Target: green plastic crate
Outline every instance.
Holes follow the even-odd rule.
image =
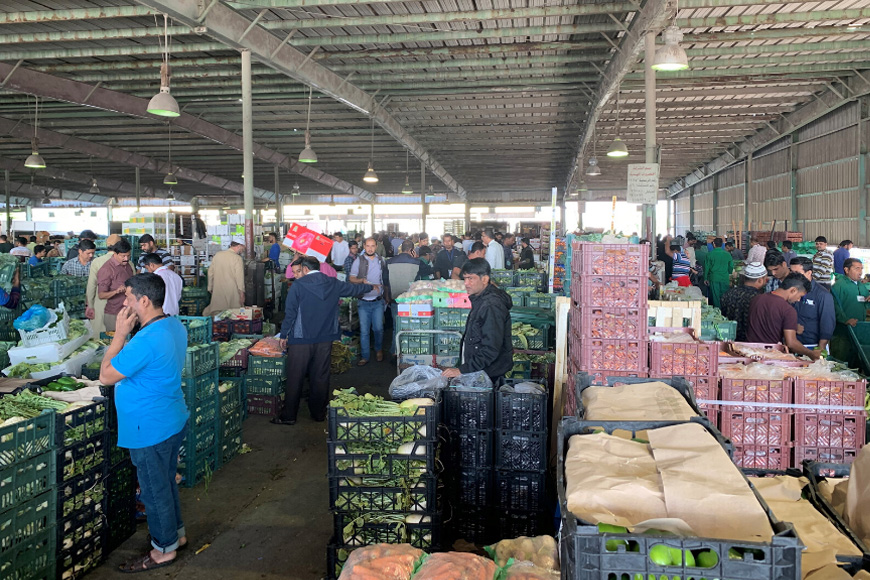
[[[206,345],[192,345],[187,348],[186,358],[181,377],[188,378],[199,376],[210,372],[218,368],[220,356],[219,350],[220,346],[218,342],[213,342]]]
[[[46,277],[50,275],[51,269],[50,263],[48,261],[44,261],[37,265],[31,265],[27,263],[21,264],[20,274],[21,278],[35,278]]]
[[[531,379],[531,361],[523,360],[514,360],[512,369],[509,372],[505,374],[505,378],[514,379]]]
[[[183,448],[179,458],[178,471],[182,476],[182,480],[179,486],[188,488],[194,487],[203,481],[206,477],[211,475],[218,467],[218,459],[217,461],[218,448],[217,444],[200,452],[193,451],[189,452]]]
[[[435,308],[435,328],[441,330],[457,330],[464,331],[470,310],[463,308]]]
[[[503,288],[515,285],[515,278],[513,270],[491,270],[491,281],[500,287]]]
[[[188,335],[188,344],[207,344],[213,342],[213,319],[209,317],[178,316],[178,320],[186,327]]]
[[[250,374],[245,377],[245,386],[248,395],[260,395],[277,396],[283,394],[286,380],[284,376],[252,375]]]
[[[543,273],[533,270],[520,270],[516,272],[516,285],[520,287],[524,287],[526,286],[538,288],[542,286],[545,276]]]
[[[248,370],[248,375],[269,376],[284,377],[285,373],[286,357],[266,357],[253,355],[249,355]]]
[[[399,336],[399,345],[401,354],[433,354],[433,337],[429,334],[415,334],[407,333]]]
[[[512,335],[512,342],[514,349],[521,350],[548,350],[550,343],[550,336],[551,324],[536,325],[535,331],[524,335],[522,339],[519,335]]]
[[[56,503],[57,497],[56,490],[52,489],[25,502],[21,503],[10,509],[0,513],[0,546],[4,552],[1,561],[5,562],[7,548],[25,542],[47,530],[54,533],[54,525],[57,520]],[[5,565],[0,564],[0,570]]]
[[[190,413],[188,421],[188,431],[194,430],[198,432],[201,429],[210,428],[215,429],[219,421],[220,411],[219,407],[220,403],[216,393],[214,396],[207,400],[197,401],[196,405],[188,405]]]
[[[181,384],[185,399],[190,407],[194,402],[207,401],[217,396],[219,380],[218,370],[214,370],[204,374],[190,378],[182,378]]]
[[[462,337],[450,335],[434,335],[433,342],[434,354],[441,356],[459,356]]]
[[[218,460],[221,467],[229,462],[240,452],[242,445],[242,434],[240,430],[234,433],[229,434],[224,438],[221,439],[218,451]]]
[[[50,450],[31,459],[19,462],[0,471],[0,512],[7,510],[47,491],[53,489],[56,479],[56,465],[54,452]]]
[[[0,561],[0,578],[11,580],[55,580],[56,536],[54,527],[48,527],[18,542],[11,543],[7,549],[3,532],[0,532],[0,538],[4,539],[2,557]]]
[[[398,321],[399,331],[428,330],[433,330],[435,323],[435,316],[427,317],[409,317],[399,316]]]
[[[56,421],[54,412],[49,410],[34,418],[0,427],[0,470],[35,457],[47,451],[54,451]]]
[[[555,309],[557,294],[539,293],[533,293],[526,296],[526,307],[533,308],[537,308],[550,310]]]

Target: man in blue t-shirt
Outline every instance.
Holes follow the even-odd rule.
[[[150,273],[130,277],[125,284],[126,297],[123,308],[117,316],[115,335],[105,354],[100,371],[101,383],[115,385],[115,402],[118,419],[118,447],[129,448],[132,461],[137,469],[142,501],[147,508],[149,529],[153,550],[120,566],[123,572],[136,572],[171,565],[175,560],[177,550],[188,545],[181,514],[176,475],[179,451],[185,436],[189,414],[181,387],[181,376],[187,349],[187,331],[177,318],[166,316],[162,310],[165,293],[165,284],[160,276]],[[125,340],[138,321],[140,329],[125,346]]]

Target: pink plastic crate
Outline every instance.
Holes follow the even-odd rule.
[[[647,276],[649,268],[649,257],[650,249],[648,245],[632,244],[581,243],[578,250],[574,250],[573,257],[572,272],[589,275],[632,276]]]
[[[651,341],[650,370],[652,375],[671,376],[715,376],[718,371],[718,364],[719,342],[674,343]]]
[[[841,381],[808,380],[803,379],[795,379],[794,386],[794,401],[796,404],[853,407],[863,407],[865,399],[867,385],[865,380],[851,382]]]
[[[720,429],[723,435],[728,438],[736,445],[759,446],[773,446],[780,447],[789,445],[792,440],[791,413],[785,411],[775,412],[763,412],[737,411],[724,407],[720,414]]]
[[[648,355],[649,343],[645,340],[623,340],[583,339],[580,344],[581,358],[580,369],[588,371],[611,371],[621,373],[641,373],[641,376],[648,376]]]
[[[792,404],[792,379],[775,380],[743,379],[723,378],[721,380],[721,400],[728,401],[767,402],[782,404]],[[740,409],[732,405],[728,408]],[[764,410],[755,408],[754,410]]]
[[[571,294],[575,307],[590,308],[634,308],[646,311],[648,294],[648,276],[619,276],[573,275],[571,290]]]
[[[644,372],[630,372],[608,371],[589,369],[584,369],[584,372],[589,373],[593,385],[607,385],[607,377],[619,377],[642,378],[648,378],[648,373]]]
[[[796,446],[854,449],[862,447],[865,441],[867,416],[865,412],[849,413],[806,413],[799,411],[794,415],[795,433],[794,441]]]
[[[791,460],[791,447],[786,445],[780,446],[767,446],[735,445],[733,458],[735,463],[738,467],[756,469],[767,469],[782,470],[789,467]]]
[[[647,314],[645,310],[626,308],[590,308],[572,309],[572,328],[579,329],[582,338],[603,339],[615,339],[642,340],[646,338],[647,332]],[[580,319],[580,326],[575,326],[577,317]]]
[[[695,396],[696,401],[705,400],[714,401],[718,399],[718,381],[717,377],[711,376],[670,375],[660,374],[650,371],[650,377],[658,379],[665,378],[669,379],[675,376],[682,376],[692,386]]]
[[[850,464],[854,461],[859,451],[859,448],[848,449],[840,448],[807,447],[801,446],[796,446],[794,450],[794,460],[792,466],[799,467],[807,460],[825,463]]]

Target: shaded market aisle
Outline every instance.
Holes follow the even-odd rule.
[[[308,417],[307,404],[303,403],[298,422],[295,426],[273,426],[265,416],[250,416],[243,426],[243,441],[251,447],[251,452],[238,456],[214,475],[208,484],[181,490],[182,507],[191,547],[180,553],[177,564],[146,574],[152,578],[182,578],[194,580],[275,578],[307,580],[318,580],[326,575],[326,546],[332,534],[333,523],[328,507],[326,423],[315,423]],[[385,362],[372,362],[332,378],[332,388],[356,387],[361,393],[386,394],[386,388],[395,376],[395,366]],[[117,571],[117,566],[147,549],[147,526],[142,524],[135,535],[109,556],[106,562],[87,576],[94,580],[129,577]],[[207,543],[207,548],[195,555]]]

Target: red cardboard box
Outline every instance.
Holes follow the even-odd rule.
[[[331,250],[333,243],[332,239],[309,229],[296,223],[292,223],[285,237],[285,245],[302,254],[315,257],[322,262],[325,261]]]

